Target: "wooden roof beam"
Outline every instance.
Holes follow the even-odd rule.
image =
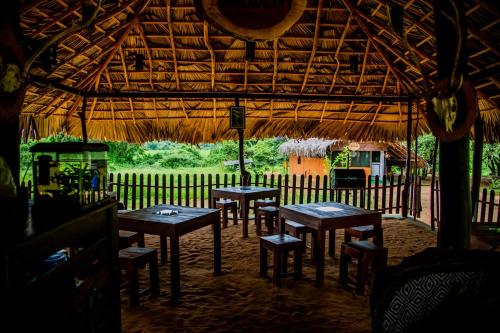
[[[370,40],[368,40],[367,43],[365,50],[365,53],[363,59],[361,74],[358,80],[354,95],[355,94],[356,96],[361,86],[364,73],[365,72],[368,55],[369,50],[370,46]],[[347,113],[344,119],[344,123],[346,122],[348,118],[353,106],[353,102],[351,102],[351,104]]]
[[[372,42],[374,46],[379,53],[385,63],[391,70],[391,71],[397,80],[403,87],[405,91],[412,91],[412,89],[406,86],[403,82],[401,75],[393,65],[390,59],[386,55],[384,50],[380,48],[380,47],[373,38],[373,36],[368,27],[362,19],[358,20],[357,19],[357,23],[362,29],[367,36]],[[356,7],[353,6],[350,2],[350,0],[341,0],[345,7],[350,11],[351,15],[358,16],[359,18],[359,12]]]
[[[81,2],[78,2],[75,6],[70,8],[70,9],[58,16],[54,18],[48,23],[30,34],[32,37],[37,36],[37,35],[42,33],[53,26],[58,23],[62,24],[60,21],[72,15],[76,12],[80,10],[81,6]],[[68,27],[64,25],[64,28]]]
[[[470,34],[482,44],[492,51],[493,52],[498,56],[500,56],[500,49],[498,46],[498,42],[497,44],[493,43],[489,40],[479,31],[473,27],[469,25],[467,30]]]
[[[204,41],[205,45],[209,52],[211,61],[211,88],[213,92],[215,89],[215,55],[214,50],[210,43],[209,39],[208,30],[208,22],[204,20],[203,32],[204,30]]]
[[[388,68],[385,76],[383,86],[381,92],[381,96],[383,96],[386,88],[390,72],[389,68]],[[378,105],[374,116],[370,124],[371,127],[374,123],[382,107],[382,102],[379,102],[379,105]]]
[[[176,83],[176,87],[179,92],[181,89],[180,84],[180,80],[177,61],[175,41],[173,31],[173,27],[171,15],[172,8],[171,5],[171,0],[167,0],[167,5],[166,9],[167,15],[167,19],[169,35],[169,39],[172,53],[172,58],[174,67],[174,71]],[[179,100],[181,104],[184,113],[187,119],[189,119],[189,115],[185,108],[184,102],[182,98]]]
[[[279,38],[278,38],[273,41],[273,66],[272,87],[272,92],[275,94],[278,69],[278,42]],[[271,99],[270,108],[270,119],[274,118],[273,117],[274,105],[274,101],[275,100]]]
[[[320,26],[321,12],[323,4],[323,0],[319,0],[316,15],[315,27],[312,47],[311,52],[307,66],[304,74],[304,78],[300,91],[300,93],[304,93],[303,92],[307,83],[307,81],[310,69],[314,60],[315,55],[317,47],[318,41],[319,30]]]
[[[147,40],[139,20],[136,25],[136,27],[143,42],[145,47],[147,56],[148,56],[149,68],[149,80],[151,87],[152,90],[153,88],[153,64],[150,50],[148,45]]]

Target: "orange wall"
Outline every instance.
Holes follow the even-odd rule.
[[[327,171],[325,167],[325,158],[317,158],[301,157],[301,164],[298,164],[298,157],[292,154],[289,158],[289,174],[305,174],[306,176],[310,175],[314,176],[318,175],[322,177],[322,176],[327,174]]]
[[[318,174],[321,178],[325,175],[329,175],[325,165],[325,158],[317,158],[301,157],[301,164],[298,164],[298,157],[292,154],[289,158],[289,165],[288,169],[290,174],[296,174],[298,175],[305,174],[306,176],[311,175],[314,177]],[[365,169],[366,180],[371,173],[371,167],[349,167],[352,169]]]

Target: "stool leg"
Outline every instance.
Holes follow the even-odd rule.
[[[369,263],[369,256],[365,255],[362,255],[362,256],[358,261],[357,277],[356,288],[356,293],[363,296],[365,287],[366,282]]]
[[[140,305],[139,294],[139,289],[138,276],[137,267],[132,263],[130,263],[127,267],[127,273],[129,280],[129,294],[130,302],[132,306],[138,306]]]
[[[150,266],[150,286],[151,284],[150,291],[151,291],[150,295],[151,297],[155,297],[159,295],[160,291],[159,284],[159,278],[158,265],[157,261],[156,256],[156,254],[149,264]]]
[[[265,218],[265,222],[268,230],[268,234],[271,235],[275,234],[274,233],[273,217],[266,216]]]
[[[289,251],[283,251],[282,254],[282,261],[281,259],[282,266],[282,270],[281,272],[285,274],[288,272],[288,259]]]
[[[223,228],[227,228],[228,218],[228,211],[226,207],[223,207],[222,212],[222,216]]]
[[[237,212],[237,208],[232,208],[233,220],[233,225],[238,225],[238,219]]]
[[[260,236],[261,234],[261,229],[262,227],[261,222],[261,218],[260,214],[256,214],[255,216],[256,230],[256,234]]]
[[[294,261],[294,266],[295,278],[298,279],[302,276],[302,250],[300,250],[296,249],[294,252],[295,256]],[[302,249],[304,248],[303,246]]]
[[[140,239],[138,242],[138,247],[145,247],[145,242],[144,233],[140,232],[142,233],[139,233]]]
[[[347,283],[348,266],[349,258],[350,257],[345,254],[344,253],[344,248],[342,247],[340,258],[339,277],[339,281],[340,285],[346,285]]]
[[[160,235],[160,260],[161,264],[165,264],[167,262],[168,258],[168,249],[167,236],[165,235]]]
[[[267,263],[267,249],[262,246],[262,242],[261,240],[260,255],[260,276],[263,277],[267,277],[268,264]]]
[[[282,269],[281,264],[282,263],[281,252],[276,249],[272,252],[274,252],[274,262],[273,279],[273,283],[278,287],[282,286],[281,285],[281,273]]]
[[[344,234],[344,242],[347,243],[351,242],[352,239],[351,234],[346,230],[348,229],[345,229]]]

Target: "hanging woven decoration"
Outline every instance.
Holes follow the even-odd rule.
[[[436,84],[431,100],[427,102],[427,108],[424,115],[431,130],[436,137],[442,141],[452,141],[460,139],[469,131],[478,115],[478,104],[475,90],[469,82],[461,78],[458,86],[454,91],[450,92],[449,84],[449,79],[443,79]],[[459,105],[466,105],[460,109]]]
[[[275,39],[279,37],[300,19],[305,9],[307,0],[278,0],[274,1],[258,0],[254,1],[242,0],[196,0],[195,2],[198,11],[204,19],[234,36],[247,41],[262,41]]]

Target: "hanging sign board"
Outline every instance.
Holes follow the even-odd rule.
[[[204,20],[208,21],[215,25],[220,29],[225,31],[234,36],[247,41],[262,41],[275,39],[279,37],[301,18],[304,12],[307,2],[306,0],[277,0],[273,1],[263,0],[252,1],[244,0],[195,0],[195,4],[198,12]]]
[[[244,129],[245,127],[245,107],[243,106],[232,106],[230,109],[230,128],[235,129]]]
[[[353,142],[348,145],[348,149],[352,151],[356,151],[360,149],[360,147],[359,143],[355,142]]]

